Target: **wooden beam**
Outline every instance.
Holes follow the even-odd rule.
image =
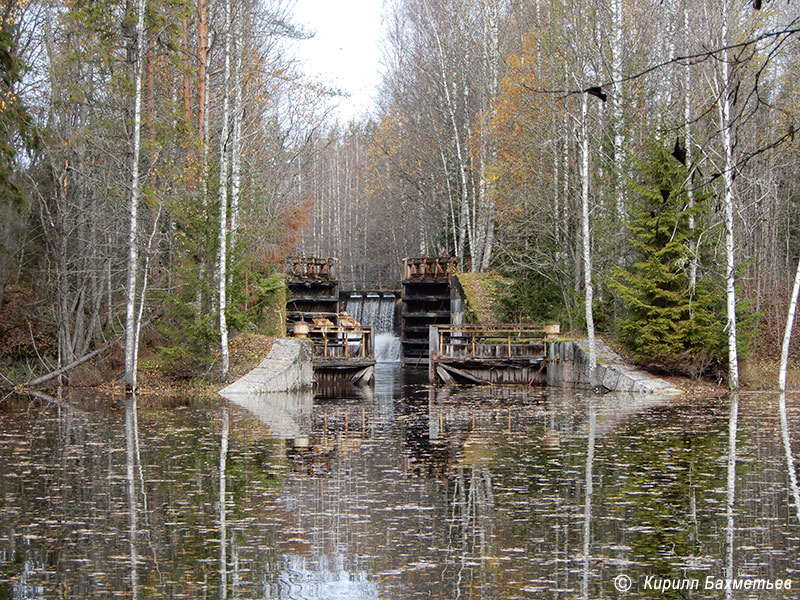
[[[456,378],[460,378],[472,383],[485,385],[492,382],[478,377],[467,372],[448,365],[441,364],[437,366],[437,372],[441,373],[440,369],[445,371],[450,380],[449,382],[445,380],[446,383],[456,383]]]

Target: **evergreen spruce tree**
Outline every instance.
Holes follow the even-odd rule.
[[[691,263],[695,258],[690,249],[698,245],[689,243],[691,236],[697,233],[689,228],[689,213],[694,211],[695,221],[700,222],[707,195],[695,193],[695,206],[690,210],[686,188],[689,183],[687,169],[670,155],[670,151],[660,141],[649,145],[650,153],[641,168],[643,183],[634,186],[638,201],[630,227],[631,240],[638,260],[628,269],[616,268],[613,285],[618,291],[627,311],[620,323],[620,333],[623,341],[638,361],[651,368],[698,377],[717,362],[724,362],[725,342],[720,303],[716,301],[710,280],[699,277],[695,289],[691,287],[689,274]]]

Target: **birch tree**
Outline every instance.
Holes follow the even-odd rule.
[[[794,458],[792,454],[791,443],[786,404],[786,395],[782,392],[779,396],[778,405],[781,429],[781,434],[789,479],[789,491],[794,504],[795,512],[798,522],[800,522],[800,486],[798,486],[798,481]]]
[[[689,201],[689,227],[692,232],[696,229],[696,225],[694,213],[695,199],[695,193],[692,178],[696,167],[694,163],[692,128],[692,102],[691,98],[692,80],[692,67],[689,63],[683,66],[683,113],[685,145],[690,172],[687,190]],[[689,278],[692,297],[697,284],[698,250],[695,236],[691,234],[689,244]],[[691,36],[689,0],[683,0],[683,40],[685,53],[688,54]]]
[[[738,390],[739,384],[736,317],[736,265],[734,251],[735,244],[734,233],[734,213],[735,209],[734,180],[736,169],[732,136],[731,105],[733,90],[730,71],[730,54],[727,48],[729,41],[729,0],[721,0],[721,42],[722,50],[720,62],[720,80],[718,101],[719,123],[723,144],[724,215],[725,243],[725,254],[726,258],[725,275],[728,347],[728,383],[731,390]]]
[[[239,209],[241,186],[243,98],[243,80],[244,30],[245,1],[240,1],[234,20],[233,42],[235,51],[233,77],[233,91],[234,95],[232,116],[233,126],[231,152],[231,205],[229,246],[232,255],[236,254],[236,237],[239,225]],[[228,280],[230,286],[233,269],[232,268]]]
[[[594,296],[593,291],[592,270],[591,229],[590,225],[589,196],[590,187],[589,182],[590,175],[589,166],[589,148],[588,109],[589,94],[584,93],[582,96],[580,134],[581,158],[581,216],[582,238],[582,256],[584,279],[584,302],[586,326],[589,346],[588,365],[590,377],[594,378],[597,362],[594,325],[593,306]]]
[[[229,364],[228,331],[226,314],[227,306],[227,266],[228,224],[227,213],[228,203],[229,167],[229,151],[228,147],[230,131],[230,119],[229,98],[231,83],[231,50],[232,42],[231,19],[231,0],[225,0],[224,45],[224,53],[222,110],[219,149],[219,225],[217,278],[218,282],[218,316],[220,339],[221,361],[220,379],[224,381],[228,376]]]
[[[471,233],[469,228],[470,220],[468,167],[468,159],[464,142],[465,137],[463,119],[460,123],[458,115],[459,104],[466,107],[468,103],[469,90],[466,85],[459,86],[459,74],[454,68],[457,64],[447,52],[440,30],[440,24],[429,5],[429,0],[423,0],[426,18],[435,44],[439,87],[444,98],[444,109],[451,128],[450,132],[455,151],[455,156],[459,179],[458,226],[458,236],[455,242],[455,253],[459,264],[464,264],[466,253],[466,242]],[[462,98],[455,97],[457,93],[463,94]],[[464,70],[460,79],[464,80]]]
[[[781,349],[779,373],[778,385],[779,391],[784,392],[786,388],[787,371],[790,345],[797,303],[800,292],[800,259],[798,262],[789,304]]]
[[[145,9],[145,0],[137,0],[137,10],[134,76],[135,80],[134,103],[134,117],[132,147],[128,238],[126,323],[125,328],[125,381],[129,390],[135,390],[137,382],[138,355],[137,357],[139,327],[137,323],[136,300],[138,261],[137,216],[141,190],[139,167],[141,147],[142,93],[142,85],[144,65],[145,41],[144,19]]]
[[[613,150],[615,189],[615,206],[617,223],[624,224],[626,211],[625,203],[624,136],[623,108],[624,104],[623,91],[623,17],[622,0],[611,0],[612,23],[611,46],[611,77],[614,82],[614,87],[612,95],[612,116],[614,131]]]

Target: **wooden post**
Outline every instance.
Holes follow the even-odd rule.
[[[434,325],[429,325],[429,344],[428,349],[429,357],[429,382],[434,384],[438,382],[436,372],[436,365],[438,357],[441,355],[441,342],[438,328]]]

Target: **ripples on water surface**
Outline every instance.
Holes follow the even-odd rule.
[[[113,404],[74,397],[59,404],[31,398],[10,398],[0,403],[0,599],[137,597],[142,598],[398,599],[413,598],[578,598],[725,597],[725,592],[698,590],[661,594],[643,589],[646,576],[704,579],[708,575],[793,579],[792,590],[748,597],[797,597],[800,586],[797,487],[789,467],[797,469],[800,452],[800,401],[789,395],[782,420],[777,396],[740,396],[738,402],[674,400],[660,403],[524,388],[430,390],[420,377],[389,366],[378,369],[375,390],[349,396],[330,390],[314,399],[282,397],[241,403]],[[616,592],[613,579],[623,572],[634,580],[627,595]]]

